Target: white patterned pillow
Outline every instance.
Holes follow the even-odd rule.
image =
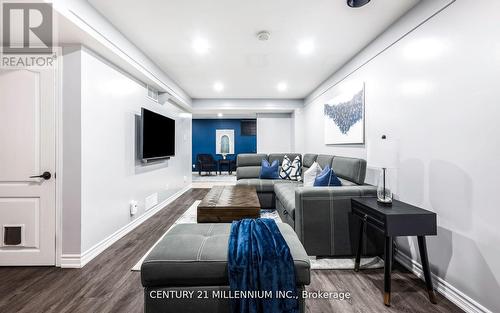
[[[322,170],[320,166],[317,162],[314,162],[309,169],[304,172],[304,187],[310,186],[311,188],[314,184],[314,180],[315,182],[316,177]]]
[[[283,159],[282,165],[280,171],[280,178],[282,179],[293,180],[300,180],[301,178],[301,171],[302,165],[301,161],[300,156],[297,156],[292,162],[286,154]]]
[[[301,158],[300,156],[296,156],[292,163],[292,170],[290,175],[292,180],[296,180],[299,181],[303,178],[301,177],[302,171],[302,163]]]

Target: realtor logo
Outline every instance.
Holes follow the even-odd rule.
[[[2,30],[3,53],[6,54],[51,54],[53,51],[52,47],[53,41],[53,17],[52,4],[50,3],[2,2]]]

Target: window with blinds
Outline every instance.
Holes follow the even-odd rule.
[[[241,123],[241,135],[244,136],[256,136],[256,120],[242,120]]]

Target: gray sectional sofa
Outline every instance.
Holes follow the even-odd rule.
[[[357,241],[359,221],[351,216],[351,197],[376,197],[376,187],[364,183],[366,171],[366,161],[362,159],[328,155],[285,153],[278,154],[240,154],[237,158],[237,184],[255,186],[263,209],[276,209],[283,221],[287,223],[294,229],[309,255],[318,256],[352,256],[356,252],[354,248]],[[278,179],[272,180],[259,178],[262,159],[266,159],[270,162],[277,160],[281,163],[286,154],[292,161],[297,156],[302,157],[302,174],[316,161],[323,169],[327,164],[332,167],[343,184],[338,187],[304,187],[302,182]],[[364,255],[378,255],[383,253],[383,239],[379,233],[372,229],[367,229],[364,250]]]

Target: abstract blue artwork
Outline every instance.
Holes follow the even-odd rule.
[[[356,84],[350,84],[348,88],[344,88],[336,97],[324,105],[325,137],[325,144],[364,144],[364,104],[365,95],[363,82]]]

